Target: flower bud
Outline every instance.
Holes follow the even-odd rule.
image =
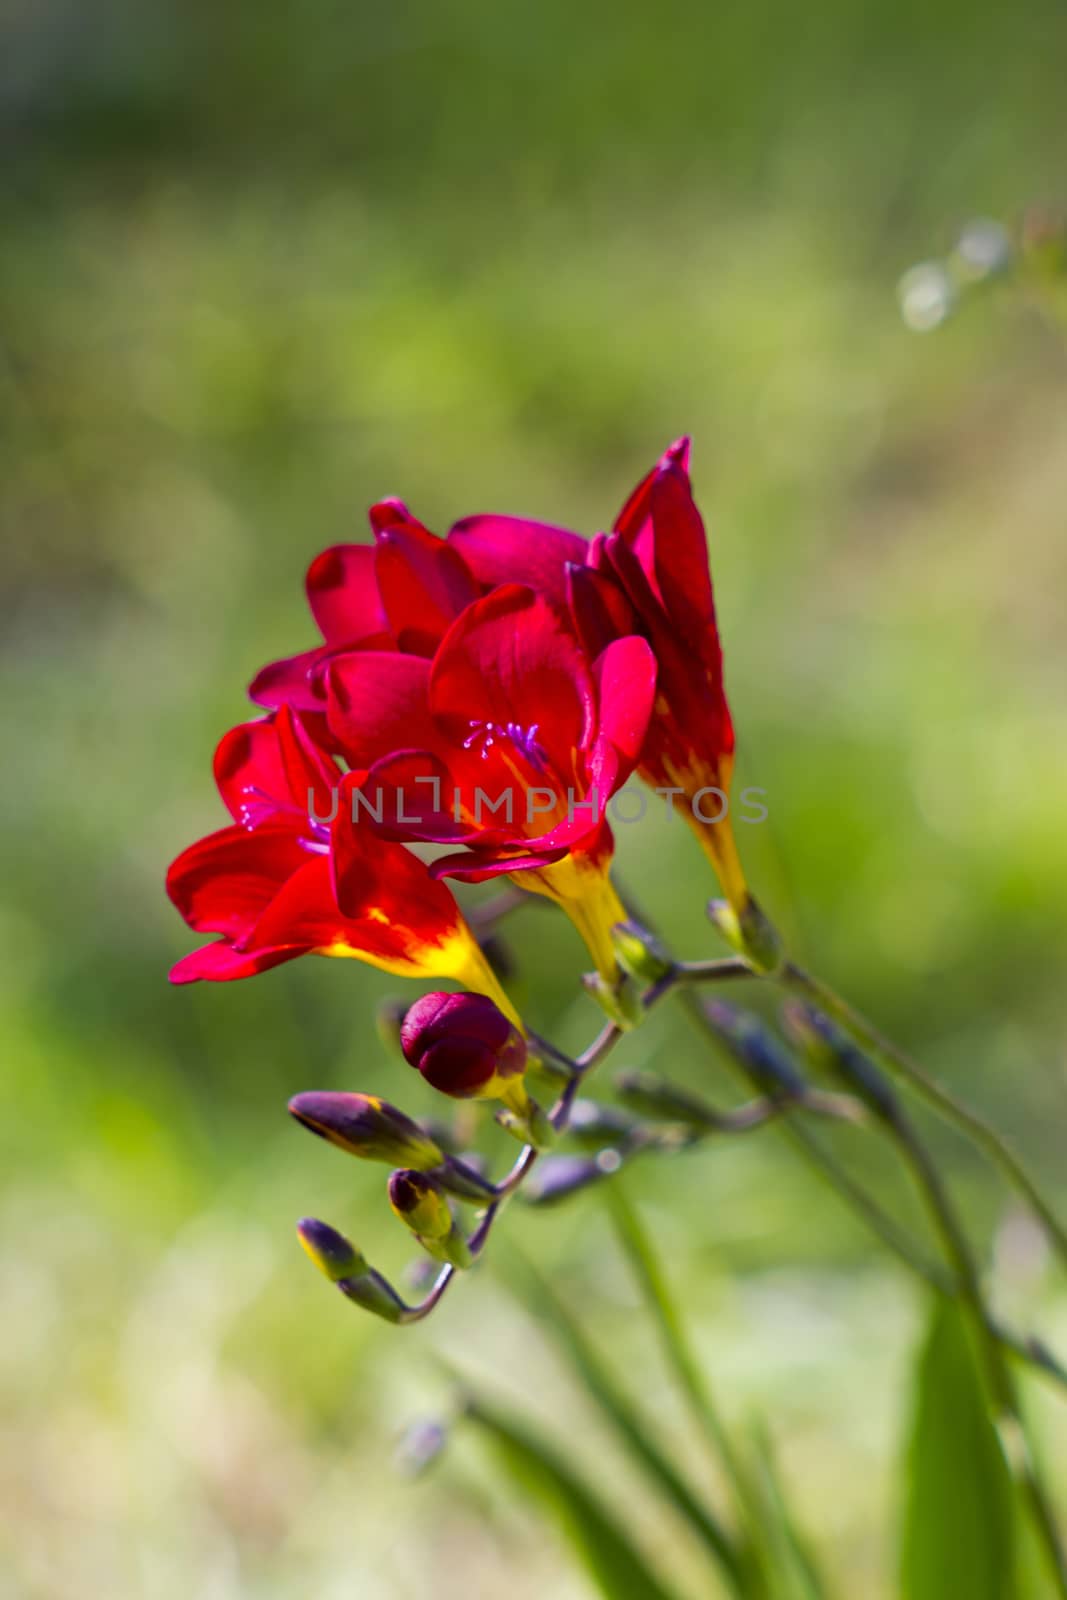
[[[662,1077],[648,1072],[632,1070],[617,1074],[614,1081],[616,1093],[628,1106],[646,1116],[678,1122],[695,1129],[711,1129],[718,1125],[717,1114],[694,1094]]]
[[[312,1261],[331,1282],[338,1283],[347,1278],[359,1276],[369,1270],[367,1261],[345,1236],[325,1223],[313,1218],[304,1218],[298,1225],[298,1236],[301,1244]]]
[[[404,1320],[407,1309],[387,1281],[371,1268],[361,1253],[340,1233],[324,1222],[306,1217],[298,1225],[298,1236],[303,1247],[313,1262],[346,1297],[390,1323],[397,1324]]]
[[[357,1157],[425,1170],[439,1165],[444,1158],[442,1150],[415,1122],[389,1103],[377,1097],[345,1092],[313,1091],[299,1094],[289,1102],[289,1114],[312,1132]]]
[[[626,1112],[590,1099],[579,1099],[573,1104],[568,1123],[568,1132],[577,1143],[594,1150],[615,1142],[626,1142],[632,1135],[637,1125],[635,1119]]]
[[[728,1052],[748,1076],[770,1097],[796,1098],[804,1093],[806,1085],[786,1049],[761,1019],[752,1013],[742,1011],[721,1001],[707,1001],[702,1007],[706,1020]]]
[[[533,1177],[525,1187],[524,1198],[527,1203],[542,1207],[557,1204],[612,1175],[619,1171],[625,1158],[620,1151],[610,1148],[602,1150],[597,1156],[562,1155],[551,1156],[540,1162]]]
[[[535,1100],[527,1095],[524,1105],[517,1111],[511,1101],[497,1111],[495,1119],[499,1125],[523,1143],[528,1143],[539,1150],[547,1149],[556,1142],[556,1131],[549,1117]]]
[[[641,1022],[643,1015],[641,998],[631,978],[624,973],[614,982],[609,982],[600,972],[589,972],[582,975],[582,986],[598,1003],[612,1022],[622,1030],[629,1031]]]
[[[781,939],[772,923],[752,896],[748,894],[739,910],[726,901],[714,900],[708,903],[707,912],[709,919],[727,941],[749,964],[758,974],[770,976],[776,974],[782,965],[784,956]]]
[[[522,1076],[527,1062],[527,1044],[522,1035],[490,999],[475,993],[432,993],[415,1002],[406,1015],[401,1030],[401,1046],[406,1060],[436,1089],[455,1098],[514,1098],[508,1092]]]
[[[669,974],[674,969],[674,962],[660,940],[633,919],[613,925],[611,932],[612,943],[619,963],[629,976],[639,982],[654,984]]]
[[[440,1185],[422,1172],[401,1169],[391,1174],[388,1187],[390,1205],[397,1217],[406,1225],[429,1254],[460,1268],[469,1266],[472,1259],[465,1238],[457,1226],[447,1199]]]
[[[788,1000],[782,1008],[782,1020],[787,1036],[812,1067],[833,1077],[852,1091],[879,1117],[892,1125],[899,1119],[900,1109],[896,1094],[869,1058],[820,1011],[797,1000]]]

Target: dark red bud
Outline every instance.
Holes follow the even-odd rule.
[[[400,1041],[404,1057],[434,1087],[456,1099],[498,1093],[502,1082],[521,1076],[526,1066],[527,1052],[525,1039],[493,1002],[482,995],[466,993],[432,993],[419,1000],[409,1009],[401,1029]]]

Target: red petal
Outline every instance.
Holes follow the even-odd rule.
[[[595,704],[590,672],[580,647],[555,607],[542,597],[519,585],[505,585],[466,609],[443,640],[433,664],[430,681],[430,706],[435,722],[458,745],[491,722],[501,733],[513,729],[518,746],[532,752],[539,747],[558,776],[573,772],[575,751],[586,747],[594,724]]]
[[[464,934],[464,925],[451,892],[431,880],[424,864],[404,849],[367,836],[350,826],[335,828],[336,867],[349,915],[341,914],[334,893],[329,859],[314,857],[287,884],[258,923],[249,943],[256,949],[292,945],[325,953],[356,955],[387,968],[418,975],[440,949]]]
[[[429,533],[424,524],[416,518],[403,501],[397,497],[388,497],[368,508],[368,519],[376,539],[383,533],[390,530],[402,528],[415,529]]]
[[[342,791],[342,809],[357,823],[364,818],[369,829],[383,837],[409,841],[442,842],[464,840],[473,835],[468,823],[456,820],[454,806],[457,782],[453,769],[436,753],[422,749],[396,751],[373,764],[360,781],[347,782]]]
[[[321,710],[324,702],[324,691],[318,677],[318,670],[323,659],[328,653],[326,647],[320,647],[269,663],[258,672],[249,686],[248,695],[255,703],[271,708],[288,703],[302,710]]]
[[[183,852],[169,868],[166,891],[188,924],[199,931],[218,932],[238,940],[246,935],[289,877],[308,861],[307,849],[300,842],[299,822],[277,817],[251,832],[241,827],[228,827],[202,839]]]
[[[632,635],[611,643],[597,659],[594,669],[598,692],[599,720],[597,747],[590,765],[593,781],[603,790],[602,797],[604,803],[629,774],[637,763],[645,737],[655,698],[657,666],[654,654],[644,639]],[[598,771],[598,764],[603,758],[605,744],[609,745],[618,758],[610,781],[606,770]]]
[[[571,567],[567,571],[568,607],[578,636],[587,655],[594,659],[614,639],[633,632],[635,625],[633,610],[617,584],[608,573],[588,567]],[[603,537],[598,535],[593,544],[593,552],[598,549]]]
[[[368,918],[380,924],[383,912],[388,920],[414,934],[417,930],[427,942],[435,942],[457,931],[463,923],[452,893],[432,879],[425,863],[402,844],[384,841],[342,816],[335,823],[332,837],[334,878],[337,900],[348,917],[361,921]]]
[[[668,447],[654,467],[636,487],[615,520],[613,527],[636,552],[644,565],[644,547],[651,536],[651,489],[658,477],[666,470],[680,471],[687,483],[690,452],[690,439],[684,435]]]
[[[300,717],[286,706],[277,713],[275,724],[278,747],[292,801],[303,813],[313,813],[317,818],[332,817],[342,774],[336,764],[313,740]]]
[[[430,864],[429,871],[435,879],[450,877],[462,882],[481,883],[503,874],[519,871],[532,870],[557,863],[568,854],[567,846],[563,845],[553,849],[508,856],[489,856],[473,851],[457,852],[437,859]]]
[[[376,565],[377,583],[390,625],[401,649],[420,655],[432,655],[440,639],[465,606],[478,597],[480,591],[458,552],[431,534],[409,515],[406,521],[398,519],[377,528]]]
[[[252,976],[305,953],[298,949],[262,950],[252,955],[239,953],[225,939],[195,950],[174,965],[169,974],[170,981],[178,986],[200,980],[227,981]]]
[[[308,601],[315,620],[327,644],[351,642],[382,631],[386,626],[375,579],[375,553],[372,545],[339,544],[322,551],[311,564],[306,581]]]
[[[418,656],[370,651],[339,656],[332,664],[328,673],[329,725],[351,767],[366,767],[388,753],[438,741],[428,710],[430,663]]]
[[[467,517],[456,523],[447,536],[448,544],[458,549],[471,573],[481,584],[492,587],[507,583],[522,583],[547,594],[558,602],[564,600],[564,573],[568,563],[581,565],[586,561],[587,542],[581,535],[558,527],[527,519],[503,515],[486,514]]]
[[[715,633],[715,616],[706,535],[702,520],[693,500],[687,475],[678,467],[663,470],[652,485],[651,497],[655,578],[667,612],[685,642],[705,657],[709,631]]]
[[[274,718],[268,717],[236,726],[224,735],[215,752],[214,775],[220,793],[233,818],[245,828],[255,826],[274,811],[291,809],[291,789],[280,749]]]

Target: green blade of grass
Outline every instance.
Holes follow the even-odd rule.
[[[771,1436],[764,1423],[757,1423],[752,1430],[753,1445],[759,1462],[766,1507],[766,1521],[776,1534],[778,1543],[777,1564],[782,1573],[774,1590],[776,1599],[786,1600],[786,1594],[796,1596],[798,1600],[829,1600],[830,1593],[806,1531],[802,1528],[791,1507],[778,1465]]]
[[[549,1282],[512,1252],[504,1272],[508,1282],[530,1312],[548,1328],[590,1395],[635,1460],[688,1523],[715,1562],[732,1593],[747,1600],[752,1593],[734,1541],[714,1513],[702,1503],[649,1432],[648,1426]]]
[[[507,1468],[558,1520],[606,1600],[679,1600],[676,1594],[665,1586],[641,1553],[580,1476],[533,1429],[488,1402],[465,1391],[465,1416],[481,1428],[492,1440]]]

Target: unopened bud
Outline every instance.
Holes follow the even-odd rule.
[[[534,1174],[524,1187],[523,1194],[527,1203],[543,1207],[560,1203],[619,1171],[623,1164],[624,1157],[617,1149],[604,1149],[596,1156],[562,1155],[548,1157],[539,1164]]]
[[[508,1086],[521,1079],[527,1063],[526,1040],[490,998],[473,993],[432,993],[415,1002],[406,1014],[400,1036],[404,1057],[435,1089],[455,1098],[508,1098]]]
[[[568,1132],[577,1142],[586,1147],[595,1149],[613,1142],[625,1142],[633,1133],[636,1126],[635,1119],[625,1111],[588,1099],[578,1099],[571,1110],[568,1125]]]
[[[783,961],[782,941],[775,928],[753,897],[748,895],[739,911],[727,901],[713,900],[706,906],[709,919],[731,946],[761,975],[774,975],[780,968]]]
[[[444,1191],[436,1181],[424,1173],[412,1170],[398,1170],[391,1175],[388,1186],[389,1200],[394,1213],[409,1229],[429,1254],[460,1268],[470,1266],[471,1256],[465,1238],[457,1226]]]
[[[660,941],[639,923],[632,919],[615,925],[611,931],[612,943],[619,963],[628,975],[640,983],[653,984],[665,977],[674,969],[674,963],[669,953]]]
[[[628,1106],[644,1115],[657,1119],[678,1122],[695,1129],[710,1129],[718,1126],[718,1118],[714,1110],[689,1091],[655,1074],[634,1070],[618,1074],[614,1081],[615,1092]]]
[[[513,1099],[497,1111],[495,1119],[505,1130],[524,1143],[529,1143],[539,1150],[548,1148],[556,1141],[556,1133],[550,1119],[538,1103],[527,1095],[523,1104],[517,1105]]]
[[[640,995],[632,979],[624,973],[616,982],[610,982],[597,972],[589,972],[582,975],[582,986],[598,1003],[612,1022],[621,1029],[627,1031],[637,1026],[642,1021],[643,1013]]]
[[[753,1013],[746,1012],[720,1001],[707,1001],[702,1008],[707,1021],[731,1056],[753,1081],[771,1097],[795,1098],[803,1095],[806,1087],[804,1079],[795,1066],[788,1051],[766,1024]]]
[[[388,1282],[371,1268],[363,1256],[344,1235],[318,1219],[305,1218],[298,1225],[298,1236],[303,1247],[314,1263],[346,1297],[367,1310],[393,1324],[403,1321],[407,1310]]]
[[[357,1157],[424,1170],[439,1165],[444,1158],[442,1150],[414,1121],[388,1102],[373,1096],[345,1092],[312,1091],[296,1095],[289,1103],[290,1114],[313,1133]]]
[[[360,1275],[368,1270],[367,1261],[345,1236],[327,1224],[314,1218],[304,1218],[298,1225],[298,1236],[301,1244],[312,1261],[331,1282],[337,1283],[344,1279]]]
[[[794,1046],[815,1070],[832,1076],[857,1094],[868,1107],[887,1122],[894,1123],[899,1117],[899,1102],[890,1085],[870,1060],[825,1014],[799,1000],[787,1000],[781,1009],[783,1027]]]

